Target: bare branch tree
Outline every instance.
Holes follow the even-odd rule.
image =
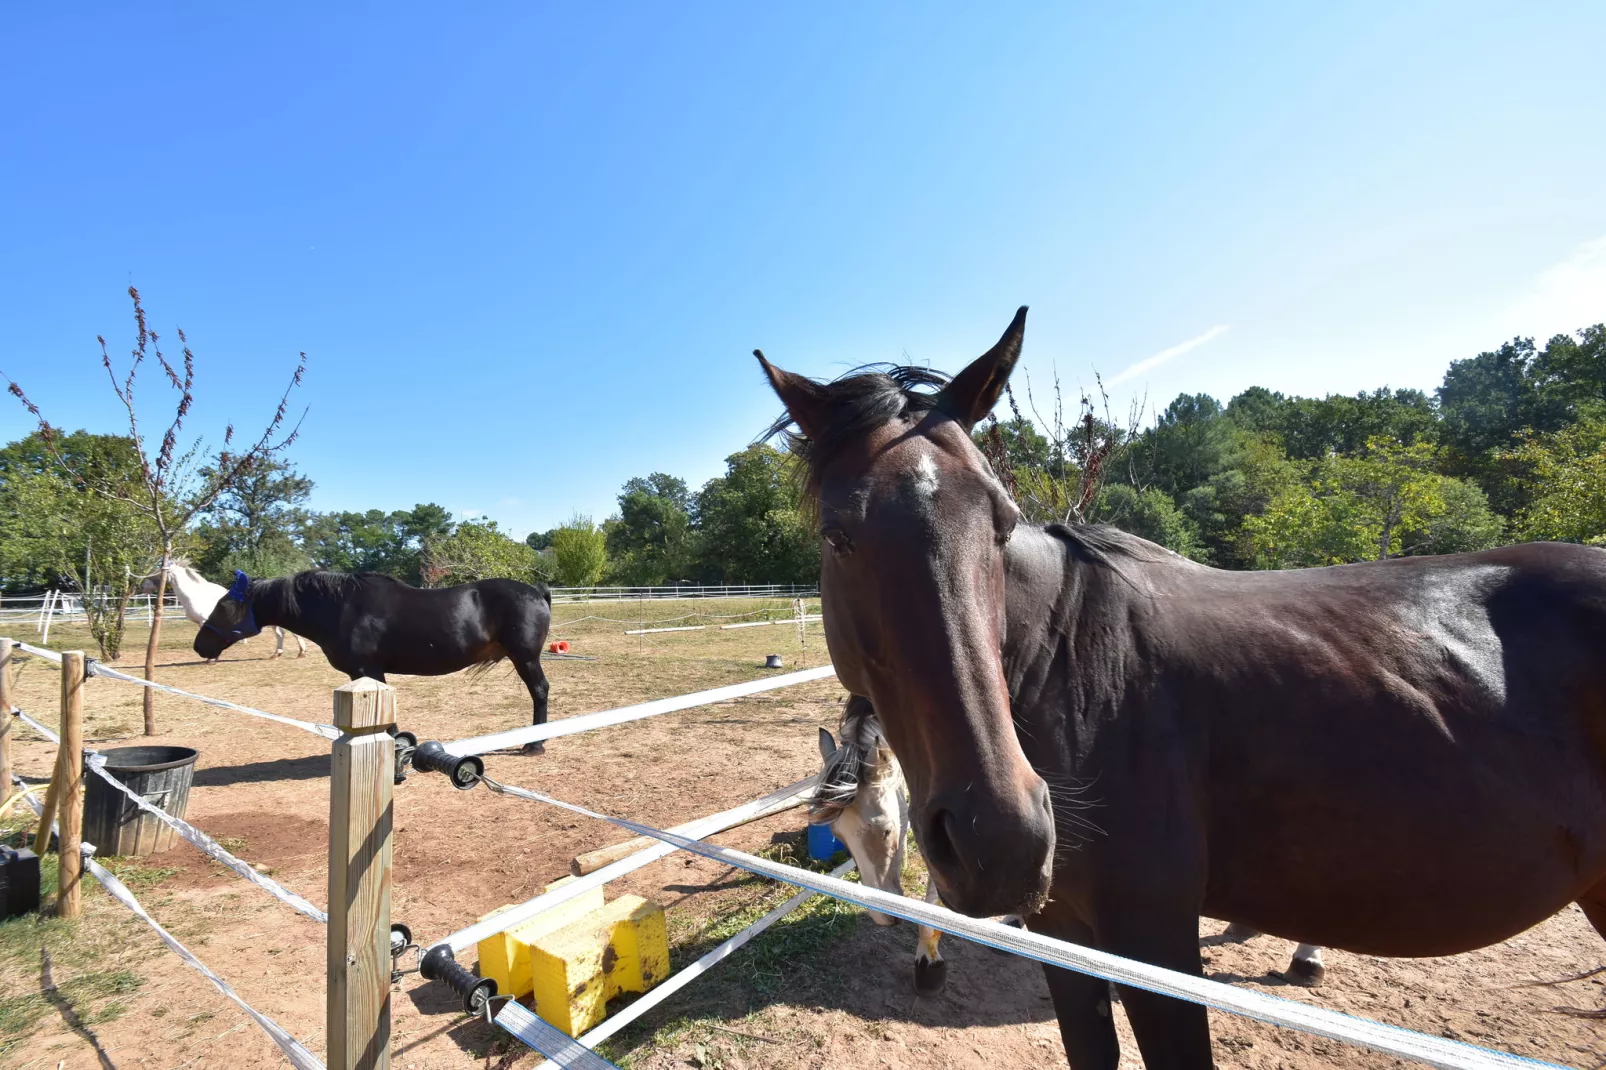
[[[161,606],[176,545],[196,515],[211,506],[221,494],[263,460],[288,448],[297,439],[304,410],[294,426],[286,427],[291,393],[303,382],[307,354],[302,353],[274,413],[257,439],[243,450],[233,449],[234,425],[227,425],[221,450],[203,467],[196,465],[204,444],[198,436],[187,448],[180,448],[184,422],[194,404],[195,359],[182,329],[176,331],[182,352],[177,368],[162,351],[159,336],[149,325],[139,292],[130,285],[137,336],[125,375],[118,377],[104,337],[98,337],[104,370],[127,414],[129,434],[141,467],[138,491],[77,470],[57,446],[58,433],[17,383],[9,381],[9,389],[38,421],[39,431],[57,464],[80,488],[132,506],[152,527],[161,556],[156,606]],[[157,363],[177,397],[172,416],[153,454],[142,432],[135,392],[138,374],[148,357]],[[145,677],[152,680],[163,620],[159,610],[154,615],[145,658]],[[156,734],[153,690],[144,690],[144,724],[146,735]]]
[[[1031,419],[1026,418],[1010,385],[1004,391],[1016,427],[1033,427],[1047,433],[1047,461],[1012,454],[1009,444],[995,418],[980,436],[982,449],[1001,481],[1028,518],[1039,523],[1084,524],[1106,519],[1098,515],[1101,488],[1119,463],[1132,464],[1131,444],[1137,435],[1147,399],[1134,401],[1125,424],[1117,424],[1112,417],[1109,396],[1100,376],[1095,373],[1095,391],[1080,390],[1075,418],[1067,420],[1063,387],[1056,368],[1053,381],[1053,406],[1047,418],[1038,409],[1029,379],[1026,386]]]

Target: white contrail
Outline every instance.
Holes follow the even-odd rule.
[[[1211,327],[1200,335],[1165,349],[1128,367],[1109,381],[1113,385],[1129,380],[1211,341],[1228,330],[1228,325],[1223,324]]]

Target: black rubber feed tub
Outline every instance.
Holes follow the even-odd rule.
[[[106,782],[103,778],[86,769],[83,840],[96,845],[98,856],[141,856],[164,851],[172,846],[177,835],[172,828],[138,807],[132,799]],[[174,746],[136,746],[104,750],[106,772],[148,802],[176,817],[184,817],[198,753],[193,748]]]

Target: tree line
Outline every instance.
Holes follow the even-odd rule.
[[[1516,541],[1551,539],[1606,545],[1606,324],[1537,344],[1526,338],[1451,364],[1436,391],[1393,389],[1306,399],[1254,386],[1223,403],[1205,394],[1183,394],[1145,426],[1118,426],[1085,397],[1077,416],[1025,414],[1012,394],[1001,416],[976,429],[976,440],[1031,521],[1112,523],[1204,563],[1231,569],[1289,568],[1481,549]],[[658,471],[626,481],[615,512],[599,524],[584,515],[519,541],[488,518],[455,518],[433,502],[398,511],[310,511],[314,483],[283,457],[264,451],[231,475],[171,546],[212,579],[225,583],[235,568],[267,577],[313,567],[384,572],[418,585],[443,585],[496,576],[568,586],[818,582],[819,544],[799,503],[793,456],[759,443],[728,456],[724,473],[694,492],[684,479]],[[0,586],[9,592],[55,585],[119,587],[154,568],[162,541],[145,511],[128,504],[142,484],[141,453],[129,437],[80,431],[47,442],[39,432],[0,448]],[[219,478],[217,466],[200,467],[201,482]]]
[[[1115,426],[1084,397],[1078,418],[1028,419],[1011,396],[1012,415],[978,430],[978,441],[1031,519],[1041,522],[1098,521],[1124,528],[1203,563],[1230,569],[1293,568],[1482,549],[1517,541],[1556,540],[1606,545],[1606,324],[1552,337],[1542,348],[1523,338],[1451,364],[1435,392],[1395,389],[1314,398],[1292,397],[1255,386],[1223,403],[1205,394],[1181,394],[1141,432]]]
[[[310,568],[384,572],[414,585],[441,586],[500,576],[567,586],[620,585],[812,583],[818,578],[818,551],[797,507],[790,455],[760,443],[727,458],[726,472],[692,493],[683,479],[661,473],[629,479],[619,494],[619,512],[598,524],[581,514],[550,530],[515,539],[490,518],[455,518],[439,504],[423,503],[406,510],[314,511],[307,506],[316,484],[285,459],[263,455],[232,479],[173,546],[173,552],[214,581],[226,584],[236,568],[266,578]],[[39,431],[0,448],[0,590],[15,592],[58,586],[70,589],[124,585],[153,571],[162,556],[159,541],[139,513],[113,495],[92,493],[59,462],[65,457],[75,473],[90,472],[97,487],[133,489],[140,482],[139,454],[127,436],[79,431],[47,441]]]

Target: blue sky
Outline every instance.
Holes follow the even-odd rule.
[[[1134,396],[1162,405],[1181,390],[1228,396],[1254,383],[1297,394],[1437,384],[1447,362],[1519,334],[1545,336],[1606,318],[1606,83],[1598,65],[1606,11],[1600,4],[877,5],[281,4],[270,10],[180,4],[6,7],[0,72],[0,363],[59,424],[115,431],[121,417],[98,365],[97,332],[121,355],[132,341],[125,287],[139,285],[158,329],[184,326],[199,357],[198,432],[265,419],[300,349],[309,352],[306,427],[292,457],[317,483],[317,508],[406,507],[422,500],[492,516],[518,535],[582,512],[605,516],[625,478],[664,469],[699,485],[760,430],[777,408],[748,353],[756,346],[787,368],[827,376],[868,360],[907,360],[952,370],[988,346],[1020,303],[1031,304],[1024,370],[1041,393],[1057,370],[1071,386],[1103,372],[1121,409]],[[21,407],[0,404],[0,435],[28,429]]]

